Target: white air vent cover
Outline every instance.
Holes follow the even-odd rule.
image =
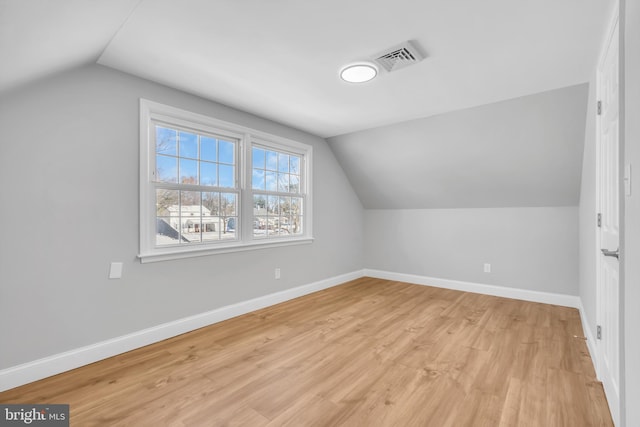
[[[374,62],[389,72],[397,70],[417,63],[424,59],[423,55],[422,55],[411,41],[407,41],[391,48],[374,56]]]

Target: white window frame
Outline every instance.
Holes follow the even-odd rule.
[[[290,146],[287,146],[256,138],[252,138],[252,148],[255,147],[269,151],[299,156],[303,160],[306,155],[304,151]],[[301,172],[300,193],[292,193],[277,191],[252,190],[252,195],[261,194],[260,195],[300,197],[303,201],[303,211],[302,216],[303,226],[303,230],[305,230],[306,222],[306,209],[308,197],[304,190],[305,180],[305,175],[301,165]],[[269,235],[268,235],[258,237],[254,236],[254,240],[263,240],[270,241],[277,240],[278,236]],[[251,157],[248,163],[251,169],[253,168],[253,150],[250,150]],[[252,174],[250,170],[248,175],[250,186],[252,182]],[[251,202],[253,206],[253,198]]]
[[[140,242],[140,250],[138,257],[142,263],[275,247],[309,243],[313,242],[312,225],[312,147],[306,144],[239,125],[144,99],[140,99],[140,216],[139,220]],[[237,211],[239,227],[237,239],[232,241],[216,241],[190,245],[156,246],[156,198],[154,182],[155,164],[155,144],[153,127],[157,121],[164,123],[228,137],[238,140],[236,167],[237,188],[229,191],[239,191]],[[301,180],[300,187],[303,200],[303,233],[295,236],[261,237],[253,237],[252,151],[253,143],[260,146],[296,154],[301,157]]]

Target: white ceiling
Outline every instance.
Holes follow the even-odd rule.
[[[0,91],[4,91],[48,75],[84,64],[95,62],[114,35],[132,11],[139,0],[115,0],[103,1],[71,0],[0,0],[0,57],[2,61],[0,68]]]
[[[0,55],[4,60],[0,72],[0,91],[54,72],[81,64],[95,62],[152,80],[326,137],[471,107],[586,82],[594,69],[601,36],[612,5],[612,0],[421,0],[326,0],[313,2],[296,0],[0,0]],[[418,42],[428,58],[415,66],[390,73],[383,72],[375,81],[351,86],[339,80],[338,69],[346,63],[361,60],[408,39]]]
[[[402,209],[574,206],[579,204],[583,152],[587,111],[588,83],[435,116],[338,136],[327,140],[365,208],[372,209]]]

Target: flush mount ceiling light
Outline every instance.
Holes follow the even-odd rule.
[[[374,64],[370,63],[355,63],[346,66],[340,70],[340,77],[345,81],[351,83],[363,83],[371,80],[376,77],[378,72],[378,68]]]

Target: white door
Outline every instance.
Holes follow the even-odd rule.
[[[616,18],[605,45],[598,70],[598,90],[599,106],[597,163],[598,161],[598,184],[599,226],[598,241],[597,316],[598,320],[597,359],[598,376],[603,383],[614,422],[619,426],[619,362],[620,358],[619,345],[619,263],[618,255],[619,239],[619,97],[618,70],[619,59],[618,40],[618,22]]]

